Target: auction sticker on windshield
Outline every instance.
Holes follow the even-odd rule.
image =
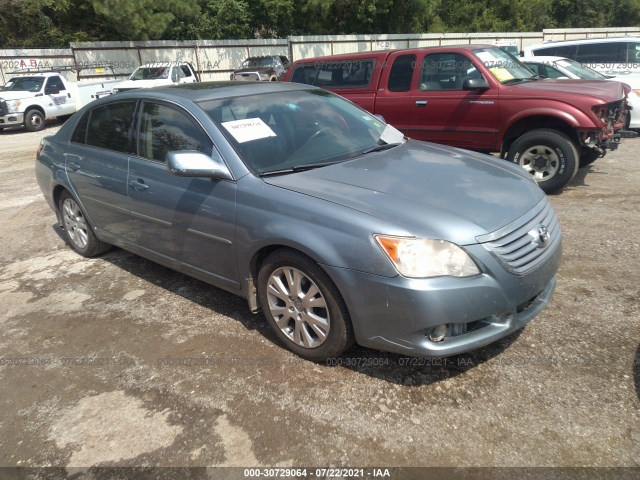
[[[235,139],[239,143],[243,143],[259,139],[276,136],[272,129],[259,118],[247,118],[249,119],[237,120],[221,123],[224,127]]]

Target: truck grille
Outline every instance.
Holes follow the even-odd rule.
[[[4,116],[8,114],[8,110],[7,105],[5,100],[0,99],[0,116]]]
[[[500,260],[505,269],[517,275],[523,275],[544,262],[556,249],[561,241],[560,224],[548,200],[545,198],[528,214],[517,221],[490,234],[477,237],[477,239],[483,246]]]

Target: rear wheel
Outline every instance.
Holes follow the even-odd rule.
[[[42,130],[45,126],[45,118],[43,113],[35,109],[31,109],[25,113],[24,123],[26,130],[33,132]]]
[[[258,276],[258,297],[265,317],[278,338],[289,350],[306,359],[318,362],[341,354],[353,344],[354,337],[348,312],[340,293],[326,273],[312,260],[294,251],[284,249],[275,251],[265,259]]]
[[[62,226],[64,230],[64,236],[67,243],[79,254],[86,257],[92,257],[100,254],[110,249],[111,246],[97,239],[90,224],[75,198],[65,190],[60,196],[58,204]]]
[[[507,158],[527,170],[534,178],[542,190],[547,193],[551,193],[565,186],[575,175],[578,169],[579,157],[578,152],[573,142],[564,134],[556,130],[548,129],[537,129],[526,133],[514,141],[509,149]]]

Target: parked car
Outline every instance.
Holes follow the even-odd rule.
[[[282,80],[285,74],[289,70],[291,64],[288,58],[285,56],[271,55],[273,56],[266,56],[250,57],[245,60],[240,67],[231,74],[230,79],[233,81],[275,81]]]
[[[145,88],[199,82],[199,76],[191,63],[187,62],[157,62],[155,63],[149,63],[136,68],[127,80],[116,85],[114,89],[116,93],[141,88]]]
[[[112,94],[113,88],[118,82],[117,80],[105,80],[83,83],[67,81],[63,75],[55,71],[42,71],[37,73],[19,74],[11,78],[0,90],[0,131],[8,127],[24,125],[26,131],[39,131],[45,128],[47,119],[70,116],[83,106],[95,99]]]
[[[55,210],[69,246],[83,256],[95,256],[115,245],[246,298],[252,311],[261,309],[278,339],[291,351],[316,362],[343,353],[352,343],[407,355],[447,356],[482,347],[524,326],[542,310],[552,296],[561,255],[561,229],[549,201],[525,170],[490,156],[406,139],[400,132],[343,98],[320,89],[294,83],[225,83],[136,90],[102,99],[84,108],[53,135],[42,140],[37,156],[36,178],[50,207]]]
[[[608,150],[617,148],[627,109],[626,96],[630,89],[619,83],[596,81],[541,81],[513,56],[497,47],[489,45],[461,45],[358,53],[300,60],[294,63],[284,80],[323,87],[350,99],[372,113],[381,115],[389,122],[413,138],[486,152],[499,152],[500,157],[518,164],[531,173],[545,192],[553,192],[563,187],[577,172],[581,153],[599,149],[603,155]]]
[[[622,37],[588,38],[560,41],[551,41],[526,47],[524,51],[524,56],[558,56],[574,60],[604,74],[616,76],[619,81],[626,82],[625,78],[635,75],[640,75],[640,37],[625,36]]]
[[[614,76],[607,76],[573,60],[554,56],[532,56],[519,59],[536,74],[543,78],[566,79],[601,80],[619,81],[619,78]],[[636,92],[640,92],[640,76],[635,77],[624,77],[628,81],[634,81],[634,84],[629,84],[633,90],[628,95],[628,105],[632,108],[627,116],[625,128],[640,129],[640,95]]]
[[[502,42],[498,42],[500,43],[496,43],[496,46],[506,52],[510,53],[516,57],[520,56],[520,51],[517,44],[516,43]]]

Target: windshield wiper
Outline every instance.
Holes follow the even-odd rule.
[[[378,144],[361,152],[352,155],[348,158],[354,158],[366,155],[372,153],[387,150],[401,145],[404,143],[385,143],[383,144]]]
[[[503,81],[502,83],[505,85],[510,85],[519,83],[523,82],[539,80],[540,78],[542,78],[537,75],[535,76],[523,78],[515,78]]]
[[[303,165],[298,165],[283,169],[263,172],[259,174],[260,177],[264,177],[273,175],[277,175],[291,173],[295,173],[310,170],[327,166],[340,163],[344,160],[339,160],[341,161],[321,162]]]

